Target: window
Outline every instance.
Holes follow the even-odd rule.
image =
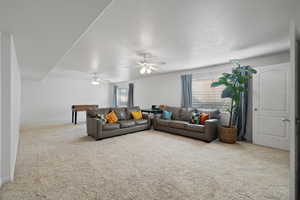
[[[120,107],[125,107],[127,106],[128,98],[128,88],[117,88],[117,106]]]
[[[211,87],[211,83],[215,80],[198,80],[196,79],[192,81],[192,103],[193,107],[212,108],[218,108],[222,113],[230,104],[230,99],[226,98],[225,99],[221,98],[221,95],[223,90],[225,86],[221,86],[214,88]]]

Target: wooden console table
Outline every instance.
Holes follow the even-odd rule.
[[[98,105],[72,105],[72,123],[77,124],[77,112],[91,110],[97,109],[98,107]]]
[[[141,112],[154,114],[158,114],[162,113],[162,110],[158,109],[154,109],[150,108],[151,109],[142,109]]]

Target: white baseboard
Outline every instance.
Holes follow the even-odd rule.
[[[10,177],[0,177],[0,188],[1,188],[3,184],[7,183],[12,181]]]

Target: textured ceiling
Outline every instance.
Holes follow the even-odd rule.
[[[159,60],[168,63],[161,67],[161,72],[189,69],[214,64],[227,62],[232,58],[245,58],[282,51],[288,49],[288,37],[289,23],[292,13],[292,1],[286,0],[254,0],[250,1],[230,0],[223,1],[215,0],[150,0],[115,0],[96,21],[90,29],[60,62],[57,68],[63,70],[72,70],[90,73],[98,72],[102,78],[115,82],[139,78],[138,68],[134,67],[138,59],[137,52],[142,51],[150,52]]]
[[[282,51],[288,49],[288,36],[289,24],[294,12],[298,13],[295,4],[300,5],[298,0],[253,0],[249,1],[233,0],[222,1],[218,0],[115,0],[110,4],[111,0],[63,0],[40,1],[32,0],[21,1],[15,0],[0,0],[0,31],[11,32],[15,37],[18,58],[24,78],[42,79],[52,68],[52,72],[62,74],[70,74],[82,72],[87,75],[93,72],[98,72],[102,78],[114,82],[130,80],[140,77],[136,63],[139,59],[137,52],[145,51],[154,54],[156,60],[168,63],[162,66],[160,72],[165,72],[188,69],[226,62],[232,58],[245,58]],[[296,13],[296,23],[300,23],[300,15]]]
[[[41,79],[55,66],[58,61],[72,45],[76,39],[80,36],[101,12],[111,1],[111,0],[31,0],[0,0],[0,32],[8,32],[14,35],[18,59],[21,69],[23,77],[37,79]]]

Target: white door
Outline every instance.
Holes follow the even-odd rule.
[[[289,142],[290,114],[290,77],[290,63],[283,63],[285,64],[274,65],[261,67],[257,68],[258,73],[254,75],[253,84],[253,142],[256,144],[287,150],[289,150]]]
[[[297,42],[300,38],[300,34],[296,30],[295,24],[292,21],[290,24],[290,51],[291,73],[291,103],[290,107],[291,113],[290,132],[289,137],[290,135],[290,170],[289,176],[290,186],[289,184],[290,193],[289,200],[294,200],[299,199],[300,194],[299,193],[299,158],[300,152],[299,146],[300,142],[299,133],[299,123],[296,127],[296,117],[299,118],[299,81],[297,76],[299,75],[299,55],[300,57],[299,51],[299,47]]]

